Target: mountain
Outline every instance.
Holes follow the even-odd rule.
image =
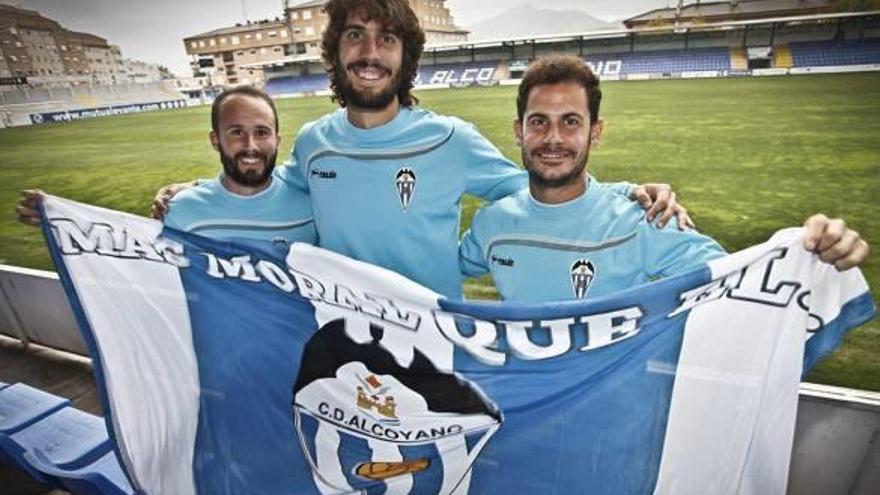
[[[520,37],[532,35],[543,35],[580,32],[621,28],[622,24],[605,22],[580,10],[556,10],[536,7],[526,4],[511,8],[495,16],[466,27],[470,32],[469,41],[476,41],[494,39]]]

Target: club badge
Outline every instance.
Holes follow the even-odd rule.
[[[317,487],[321,493],[408,493],[419,480],[442,480],[433,493],[440,495],[467,494],[473,464],[503,422],[502,413],[477,385],[450,371],[439,369],[430,356],[415,348],[409,362],[401,358],[391,336],[386,341],[384,328],[370,324],[370,342],[355,339],[344,319],[336,319],[322,326],[304,347],[296,382],[293,387],[293,418],[302,453],[312,470]]]
[[[413,196],[416,183],[416,176],[413,170],[407,167],[401,167],[396,174],[396,187],[403,211],[406,212]]]
[[[584,298],[590,287],[595,276],[595,266],[590,260],[584,259],[578,259],[572,265],[570,274],[573,289],[575,296],[579,299]]]

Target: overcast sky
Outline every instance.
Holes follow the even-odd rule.
[[[192,35],[241,22],[246,19],[257,20],[282,16],[283,0],[0,0],[3,3],[37,11],[72,30],[89,32],[104,37],[112,44],[120,46],[124,57],[165,65],[177,74],[188,75],[190,70],[182,39]],[[494,0],[447,0],[446,4],[451,10],[457,24],[464,27],[493,16],[518,4],[530,3],[536,7],[548,9],[578,9],[605,20],[621,19],[654,8],[675,4],[674,0],[516,0],[509,2]],[[291,0],[291,5],[302,3],[306,0]]]

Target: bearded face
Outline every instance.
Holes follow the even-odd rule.
[[[276,164],[277,151],[267,154],[260,150],[247,150],[231,155],[218,143],[220,158],[224,171],[225,176],[237,184],[246,187],[258,187],[266,184],[269,180]]]

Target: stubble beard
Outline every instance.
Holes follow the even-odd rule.
[[[582,159],[575,156],[576,164],[570,171],[558,177],[548,178],[544,176],[538,171],[534,165],[535,160],[527,150],[521,148],[522,161],[529,175],[530,183],[543,188],[552,189],[559,188],[570,185],[578,181],[583,180],[583,176],[587,165],[589,153],[584,151]]]

